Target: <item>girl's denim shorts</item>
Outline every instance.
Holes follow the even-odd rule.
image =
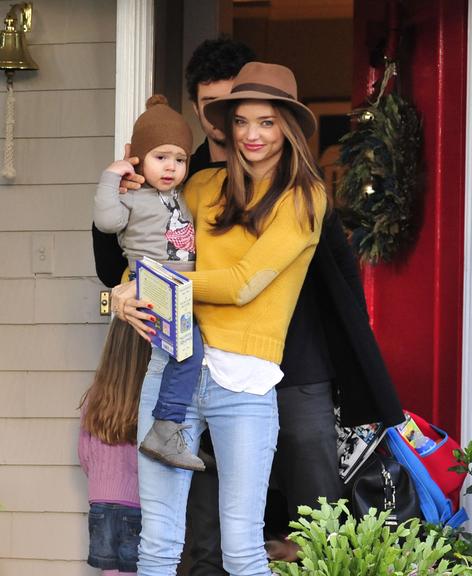
[[[139,537],[141,529],[141,512],[139,508],[133,508],[118,504],[106,503],[91,503],[89,514],[89,532],[90,540],[88,562],[90,566],[104,570],[117,570],[121,572],[137,572],[137,566]]]

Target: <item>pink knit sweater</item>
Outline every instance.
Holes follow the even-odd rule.
[[[89,502],[102,502],[123,504],[134,507],[140,507],[138,489],[137,466],[137,450],[136,445],[128,444],[123,444],[111,446],[92,436],[81,427],[79,440],[78,451],[80,463],[88,479],[88,496]]]

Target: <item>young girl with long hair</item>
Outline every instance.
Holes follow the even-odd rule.
[[[103,571],[104,576],[136,573],[137,552],[141,522],[140,506],[138,492],[136,434],[139,398],[141,386],[149,362],[150,346],[135,333],[130,333],[125,322],[115,318],[111,325],[93,383],[81,400],[81,422],[78,451],[81,465],[88,479],[89,519],[89,534],[90,538],[88,564]]]
[[[192,427],[188,445],[195,454],[198,448],[200,433],[208,426],[212,439],[218,471],[221,535],[224,568],[232,576],[268,576],[270,572],[264,548],[263,520],[268,481],[278,433],[278,419],[275,386],[283,376],[280,367],[286,332],[310,261],[317,245],[327,202],[323,184],[310,156],[307,139],[315,129],[315,119],[309,110],[297,100],[296,81],[291,71],[283,66],[253,62],[244,66],[234,81],[232,93],[208,104],[204,110],[207,120],[227,134],[227,169],[209,169],[198,173],[186,184],[184,196],[196,223],[197,271],[186,273],[193,283],[194,311],[203,336],[205,357],[199,384],[184,422]],[[184,541],[186,504],[191,475],[188,471],[173,469],[139,457],[139,475],[143,525],[139,550],[138,573],[142,576],[166,576],[175,574]],[[137,438],[144,435],[149,424],[149,407],[153,402],[167,359],[162,351],[154,348],[141,395]],[[112,290],[112,305],[119,317],[128,320],[143,337],[148,338],[145,315],[137,309],[147,303],[136,300],[134,284],[129,283]]]

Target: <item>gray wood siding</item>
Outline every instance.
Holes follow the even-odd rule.
[[[14,84],[16,99],[15,150],[16,179],[11,183],[0,177],[1,208],[0,214],[0,357],[0,573],[4,576],[24,576],[34,573],[40,576],[92,576],[98,572],[86,565],[88,546],[87,517],[87,485],[77,459],[78,407],[81,396],[90,384],[98,361],[108,322],[99,316],[98,301],[101,284],[95,276],[90,232],[93,194],[101,170],[113,160],[116,0],[35,0],[33,8],[33,31],[27,36],[31,53],[41,69],[37,72],[16,73]],[[33,249],[39,234],[51,248],[51,273],[36,273]],[[0,74],[0,162],[3,157],[4,134],[5,78]],[[0,0],[0,18],[2,22],[12,0]]]

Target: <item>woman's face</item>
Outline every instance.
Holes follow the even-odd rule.
[[[280,123],[273,107],[267,101],[251,100],[242,103],[236,107],[233,125],[233,133],[235,145],[257,173],[268,175],[273,170],[281,156],[285,137],[280,127]]]

